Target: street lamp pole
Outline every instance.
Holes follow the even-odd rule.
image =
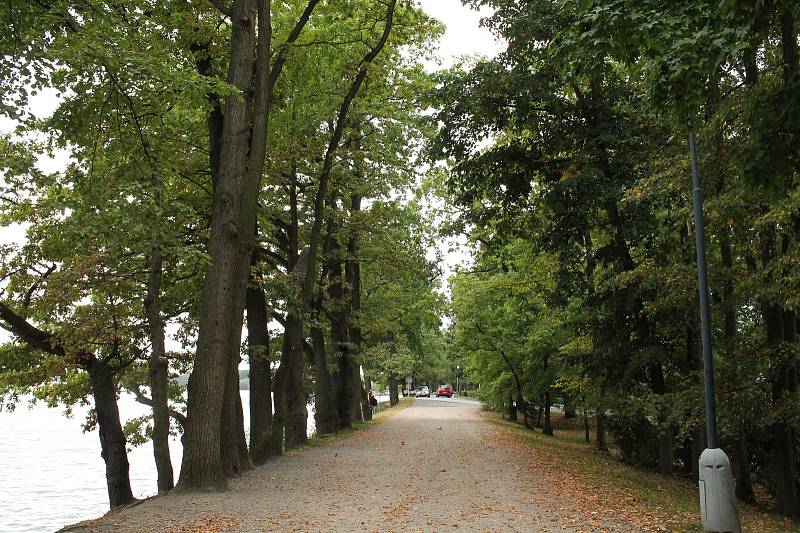
[[[457,365],[457,379],[456,394],[460,396],[459,379],[460,369],[460,365]]]
[[[700,456],[699,465],[699,491],[702,523],[706,531],[739,533],[741,529],[736,508],[736,499],[729,459],[723,450],[719,449],[717,439],[715,392],[708,280],[705,243],[703,207],[703,198],[700,182],[695,130],[693,122],[690,117],[688,121],[693,187],[693,202],[694,212],[702,343],[703,347],[705,404],[708,446]]]
[[[704,369],[705,408],[706,414],[708,448],[717,448],[716,409],[710,311],[704,228],[703,197],[700,183],[695,131],[693,121],[689,118],[689,137],[693,183],[693,201],[695,224],[697,267],[702,340]]]

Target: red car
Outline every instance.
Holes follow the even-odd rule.
[[[436,393],[436,397],[439,397],[444,396],[449,398],[452,397],[453,393],[453,389],[452,389],[451,385],[442,385],[437,389]]]

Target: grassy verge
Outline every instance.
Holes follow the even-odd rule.
[[[666,478],[654,472],[622,464],[611,454],[597,452],[592,445],[584,442],[583,428],[577,421],[554,417],[555,437],[549,437],[504,420],[496,413],[487,413],[488,418],[523,446],[526,459],[530,459],[528,466],[548,480],[565,499],[574,501],[579,509],[586,510],[587,522],[599,517],[630,524],[638,531],[701,532],[697,487],[691,480],[680,478]],[[739,509],[743,531],[763,533],[800,533],[800,524],[758,508],[740,504]]]
[[[358,421],[353,423],[352,427],[341,431],[335,434],[325,435],[318,435],[315,433],[308,439],[307,443],[303,445],[284,452],[284,456],[295,456],[300,454],[307,449],[323,446],[337,442],[367,427],[381,423],[400,411],[412,405],[414,400],[413,398],[400,398],[400,403],[394,407],[382,406],[380,411],[374,414],[372,421]]]

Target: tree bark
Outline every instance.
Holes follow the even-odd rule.
[[[389,386],[390,406],[394,406],[399,403],[398,382],[397,377],[393,374],[389,376]]]
[[[590,437],[590,426],[588,414],[585,409],[584,412],[583,420],[584,428],[584,439],[587,444],[590,443],[591,438]]]
[[[287,449],[301,445],[307,441],[307,404],[303,388],[302,377],[304,365],[302,344],[304,328],[303,319],[304,306],[302,301],[297,301],[297,308],[289,308],[285,323],[281,360],[275,379],[276,384],[275,399],[276,427],[280,433],[276,438],[282,438],[281,449],[284,445]],[[293,161],[291,167],[289,190],[290,198],[290,223],[288,229],[289,245],[287,253],[287,262],[288,270],[299,291],[302,292],[305,285],[309,282],[305,265],[307,252],[300,253],[297,184],[297,164]]]
[[[317,435],[334,434],[337,430],[337,415],[336,406],[328,364],[324,333],[320,326],[312,326],[311,332],[314,355],[315,389],[315,409],[314,413]]]
[[[337,407],[340,429],[350,428],[352,422],[362,420],[361,405],[361,382],[360,375],[355,375],[358,370],[353,360],[350,340],[349,313],[350,304],[344,290],[343,277],[343,262],[342,257],[345,251],[337,239],[331,218],[328,224],[328,236],[326,246],[327,255],[326,268],[329,280],[328,289],[328,296],[331,303],[331,309],[329,316],[332,343],[337,363]]]
[[[257,152],[250,154],[252,132],[261,137],[262,132],[250,122],[253,103],[250,95],[258,92],[253,87],[255,56],[255,24],[258,20],[260,33],[270,8],[263,9],[263,0],[235,0],[231,12],[231,45],[228,81],[238,92],[226,97],[220,151],[219,172],[214,193],[209,246],[211,259],[205,275],[195,364],[188,385],[188,410],[183,459],[179,487],[218,490],[227,489],[226,474],[221,446],[223,418],[223,398],[232,392],[226,390],[226,382],[230,382],[231,346],[233,322],[239,322],[241,329],[241,312],[237,318],[237,309],[243,309],[236,300],[246,279],[255,228],[255,211],[263,159],[257,169],[252,166],[248,169],[250,155],[256,156],[264,150],[255,145]],[[269,46],[269,35],[260,34],[259,60],[265,63],[263,45]],[[257,86],[264,81],[262,76],[256,80]],[[266,117],[256,116],[256,122]],[[266,93],[266,84],[261,89]]]
[[[528,405],[524,399],[520,394],[517,400],[518,407],[522,410],[524,427],[530,429],[531,427],[529,421]]]
[[[105,460],[107,488],[111,510],[135,502],[131,489],[129,475],[129,466],[126,447],[127,442],[122,427],[117,402],[117,391],[113,378],[113,370],[103,361],[96,359],[86,367],[91,381],[92,392],[95,402],[95,410],[101,447],[101,456]]]
[[[277,453],[273,446],[274,442],[271,438],[273,427],[272,383],[270,363],[270,342],[268,326],[269,320],[264,292],[254,281],[251,274],[251,281],[248,287],[246,296],[250,390],[250,454],[255,465],[263,464]]]
[[[284,332],[284,341],[281,364],[276,375],[276,379],[281,390],[280,402],[276,403],[276,412],[284,432],[284,443],[287,450],[301,445],[307,442],[307,420],[308,414],[305,396],[302,385],[302,378],[304,366],[303,335],[303,323],[302,318],[296,310],[290,310],[287,316]]]
[[[351,382],[352,390],[350,397],[350,401],[351,419],[356,422],[363,421],[365,418],[363,412],[363,399],[366,395],[364,392],[363,385],[360,373],[360,366],[351,360],[350,368],[352,375]]]
[[[605,414],[599,408],[596,417],[596,446],[597,450],[604,452],[608,451],[606,440],[605,418]]]
[[[397,389],[398,386],[397,377],[393,374],[389,376],[389,404],[392,408],[400,402],[400,394]]]
[[[741,431],[733,442],[733,467],[736,481],[735,490],[735,494],[739,500],[749,503],[755,503],[755,496],[751,480],[750,471],[749,467],[750,463],[745,440]]]
[[[209,242],[210,262],[205,275],[195,365],[189,380],[188,411],[180,487],[219,490],[227,487],[220,446],[223,408],[220,398],[225,396],[225,383],[232,384],[229,368],[238,355],[250,258],[255,242],[256,215],[261,177],[265,161],[272,88],[283,67],[288,47],[297,38],[319,0],[311,0],[270,67],[272,30],[270,0],[234,0],[230,14],[231,42],[227,82],[237,90],[225,98],[222,133],[219,145],[219,168],[214,180],[215,185]],[[227,417],[236,426],[241,416],[240,400],[228,401]],[[242,431],[235,427],[236,443],[241,459],[245,448]],[[234,391],[229,390],[226,397],[234,397]],[[237,339],[235,351],[232,342]]]
[[[554,434],[551,422],[551,400],[550,389],[546,388],[543,396],[543,400],[544,420],[542,430],[543,434],[551,436]]]
[[[574,400],[570,398],[565,398],[564,405],[564,418],[567,419],[577,418],[577,413]]]
[[[354,367],[354,382],[357,386],[357,390],[354,390],[354,397],[361,400],[359,401],[362,420],[371,420],[371,407],[368,407],[368,397],[365,387],[369,387],[369,383],[362,384],[359,361],[362,342],[362,332],[360,326],[352,318],[359,313],[361,306],[361,276],[360,271],[358,221],[361,204],[361,195],[353,194],[350,198],[350,233],[347,246],[344,264],[345,278],[347,282],[347,290],[348,294],[346,319],[349,339],[350,358]]]
[[[798,504],[797,491],[794,478],[796,470],[794,448],[794,433],[790,423],[783,415],[771,427],[774,456],[774,474],[778,507],[778,511],[787,515],[797,515],[800,511]],[[762,297],[761,305],[763,318],[767,332],[767,340],[774,366],[771,382],[773,407],[778,408],[785,402],[790,391],[790,365],[787,361],[783,352],[783,345],[785,341],[784,315],[782,307]],[[765,269],[775,257],[776,251],[775,228],[769,228],[762,233],[762,263]]]
[[[518,420],[517,411],[517,407],[514,400],[513,392],[509,391],[508,406],[508,417],[511,422],[517,422]]]
[[[165,494],[174,488],[174,476],[169,447],[169,433],[170,423],[168,399],[169,365],[166,355],[164,324],[161,313],[161,289],[163,266],[163,258],[161,240],[158,228],[154,230],[156,237],[151,249],[149,270],[146,296],[144,302],[145,313],[147,318],[151,345],[151,354],[148,361],[153,417],[152,443],[157,474],[157,485],[159,494]]]

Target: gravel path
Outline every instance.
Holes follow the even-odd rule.
[[[321,531],[362,532],[435,532],[455,529],[465,531],[585,532],[601,530],[564,522],[562,516],[573,511],[558,500],[545,506],[537,489],[542,482],[535,473],[524,468],[524,460],[508,445],[496,437],[498,429],[481,418],[477,404],[445,399],[417,399],[413,406],[390,416],[387,420],[322,447],[309,449],[296,456],[279,458],[231,482],[231,490],[225,493],[171,495],[154,499],[79,527],[74,531],[89,532],[263,532]]]

